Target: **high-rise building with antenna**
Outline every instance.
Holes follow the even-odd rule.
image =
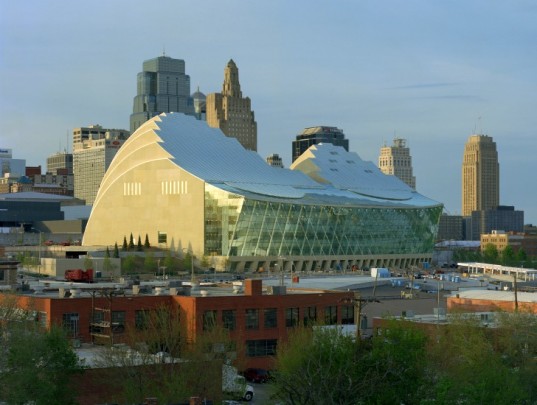
[[[496,144],[490,136],[479,134],[475,134],[470,136],[465,146],[462,167],[462,216],[471,216],[473,211],[481,211],[495,209],[499,204],[499,165]]]
[[[247,150],[257,151],[257,125],[254,114],[251,108],[251,101],[249,97],[243,97],[240,86],[238,69],[232,58],[228,63],[224,71],[224,80],[222,92],[208,94],[206,100],[206,119],[209,126],[221,129],[226,136],[236,138]]]
[[[130,117],[130,131],[132,133],[147,120],[163,112],[180,112],[191,115],[194,115],[194,107],[192,98],[190,96],[190,77],[185,74],[185,61],[180,59],[174,59],[163,54],[163,56],[148,60],[143,62],[143,71],[137,74],[137,94],[134,98],[133,103],[133,112]]]
[[[394,175],[404,182],[410,187],[415,190],[416,188],[416,180],[413,174],[412,161],[409,149],[406,145],[406,139],[394,138],[392,146],[383,146],[380,151],[380,155],[378,161],[378,166],[383,173],[389,175]]]

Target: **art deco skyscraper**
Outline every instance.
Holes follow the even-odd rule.
[[[253,151],[257,151],[257,124],[255,120],[254,113],[251,109],[251,102],[249,97],[242,97],[242,93],[240,88],[238,68],[232,59],[227,65],[224,71],[224,80],[222,93],[212,93],[207,95],[206,100],[206,119],[209,126],[221,129],[226,136],[236,138],[245,148]]]
[[[462,216],[471,216],[473,211],[479,211],[495,209],[499,204],[499,165],[496,144],[491,137],[484,135],[471,135],[466,143],[464,152],[462,168]]]
[[[416,183],[415,176],[413,176],[412,160],[409,149],[406,145],[406,139],[394,138],[392,146],[384,146],[381,148],[378,162],[378,166],[383,173],[389,175],[394,175],[404,182],[410,187],[415,190],[416,188]]]
[[[180,59],[174,59],[164,55],[143,62],[143,71],[137,74],[137,94],[134,98],[133,103],[133,112],[130,117],[130,131],[132,133],[147,120],[163,112],[180,112],[191,115],[194,115],[194,107],[192,98],[190,96],[190,77],[185,74],[185,61]]]

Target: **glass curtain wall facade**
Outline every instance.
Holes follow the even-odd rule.
[[[442,208],[438,206],[421,208],[343,207],[339,205],[328,205],[302,204],[297,202],[256,200],[230,193],[210,185],[206,185],[205,210],[205,239],[206,253],[227,256],[234,258],[259,256],[276,258],[284,256],[301,257],[330,256],[399,255],[426,254],[432,251]]]

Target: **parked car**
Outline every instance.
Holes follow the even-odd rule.
[[[243,374],[246,379],[247,380],[251,382],[260,383],[264,383],[269,381],[270,377],[270,376],[267,370],[258,368],[249,368],[245,370]]]

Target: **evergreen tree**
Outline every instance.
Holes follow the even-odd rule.
[[[122,247],[123,251],[127,251],[128,249],[127,240],[125,235],[124,237],[123,245]]]
[[[109,247],[107,246],[105,253],[105,258],[109,258],[111,257]]]
[[[142,248],[141,238],[142,237],[138,236],[137,243],[137,249],[135,250],[140,251],[144,250]]]
[[[128,248],[129,250],[133,250],[135,245],[134,244],[133,234],[131,232],[130,236]]]
[[[114,246],[114,251],[113,256],[114,258],[118,258],[120,257],[119,253],[119,249],[117,243],[117,241]]]
[[[149,249],[150,248],[149,237],[148,239],[148,235],[146,232],[144,246],[145,249]]]

